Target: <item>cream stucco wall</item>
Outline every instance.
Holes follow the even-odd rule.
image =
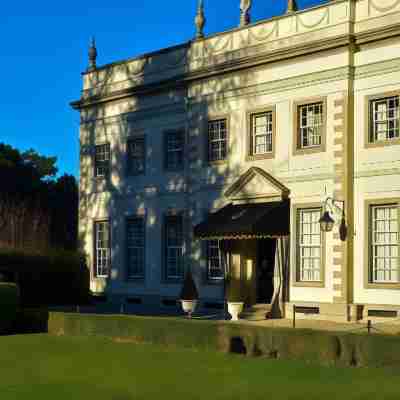
[[[253,165],[262,168],[289,189],[292,208],[304,204],[321,204],[325,197],[344,191],[342,196],[351,196],[352,190],[342,188],[348,182],[354,193],[354,229],[354,263],[343,260],[343,270],[337,268],[334,247],[339,247],[333,233],[326,234],[324,287],[303,287],[292,284],[296,255],[295,220],[292,215],[292,225],[289,302],[332,304],[336,302],[367,304],[400,304],[400,290],[364,289],[364,250],[366,243],[364,236],[364,201],[375,198],[400,197],[400,145],[365,149],[365,96],[400,90],[400,48],[399,33],[400,1],[389,0],[338,0],[318,7],[266,21],[123,62],[105,66],[85,75],[81,102],[75,106],[81,110],[81,192],[80,229],[84,248],[92,265],[93,242],[92,231],[94,220],[109,218],[112,225],[112,271],[108,282],[92,277],[92,290],[101,290],[106,286],[111,293],[174,297],[179,293],[180,285],[164,283],[161,278],[162,257],[161,242],[162,217],[169,212],[184,212],[187,232],[185,247],[187,267],[192,266],[203,297],[215,300],[222,297],[222,286],[207,285],[202,278],[206,266],[200,243],[191,239],[191,228],[203,219],[206,211],[219,209],[230,201],[222,193]],[[295,102],[318,97],[326,99],[326,148],[322,153],[293,155]],[[146,280],[140,284],[124,280],[124,217],[141,213],[146,216]],[[251,161],[246,158],[247,113],[253,110],[274,106],[276,118],[275,153],[273,158]],[[225,115],[229,121],[229,156],[227,162],[220,165],[210,165],[206,162],[205,143],[207,120]],[[166,173],[163,169],[163,133],[170,128],[184,129],[186,139],[185,168],[181,173]],[[127,178],[125,174],[126,139],[135,135],[146,136],[146,175]],[[93,145],[110,142],[112,157],[112,174],[108,182],[93,178]],[[337,173],[338,154],[349,152],[354,134],[354,151],[344,157],[349,175],[339,179]],[[350,296],[341,287],[350,276],[355,291]],[[354,95],[354,109],[346,109],[347,105]],[[103,101],[97,102],[93,95],[98,95]],[[149,84],[158,85],[157,89],[150,88]],[[350,123],[354,116],[354,132]],[[353,199],[343,198],[350,205]]]

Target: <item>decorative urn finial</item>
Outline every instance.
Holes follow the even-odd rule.
[[[204,13],[204,9],[203,0],[199,0],[197,12],[195,19],[196,33],[196,39],[200,39],[204,37],[204,28],[206,21]]]
[[[286,13],[291,13],[297,11],[298,11],[298,6],[297,8],[296,0],[288,0],[288,4]]]
[[[89,64],[88,71],[94,71],[96,68],[96,62],[98,53],[97,52],[95,39],[94,36],[91,40],[91,42],[88,55],[89,55]]]
[[[250,15],[250,11],[252,4],[252,0],[241,0],[240,7],[240,12],[241,10],[240,17],[240,26],[244,26],[249,24],[251,20]]]

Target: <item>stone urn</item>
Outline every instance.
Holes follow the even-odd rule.
[[[187,313],[189,318],[191,318],[193,313],[195,310],[197,306],[198,302],[198,300],[186,300],[182,299],[181,302],[182,308],[185,313]]]
[[[228,301],[228,312],[231,316],[232,317],[231,319],[232,321],[236,321],[239,319],[239,315],[243,310],[244,303],[242,302],[234,302]]]
[[[180,295],[180,299],[183,311],[188,314],[188,317],[191,318],[193,313],[197,307],[199,295],[194,281],[190,270],[186,275]]]

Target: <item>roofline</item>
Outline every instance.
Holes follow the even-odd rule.
[[[295,11],[288,14],[286,13],[257,21],[244,26],[238,26],[227,30],[206,35],[204,38],[198,39],[193,38],[183,43],[148,52],[114,62],[102,65],[96,68],[96,71],[100,71],[114,66],[124,64],[128,62],[136,61],[146,57],[154,56],[160,54],[167,53],[171,51],[190,46],[192,42],[203,41],[243,30],[259,25],[266,23],[264,22],[275,21],[289,16],[305,13],[309,11],[328,6],[333,3],[348,2],[352,0],[334,0],[333,2],[330,0],[326,0],[324,3],[320,4],[300,10]],[[81,75],[86,75],[95,71],[92,71],[83,71]]]

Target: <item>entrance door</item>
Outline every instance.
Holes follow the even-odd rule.
[[[256,275],[257,279],[256,283],[257,291],[257,303],[271,304],[274,288],[273,280],[274,276],[275,261],[276,243],[276,239],[258,239]]]

